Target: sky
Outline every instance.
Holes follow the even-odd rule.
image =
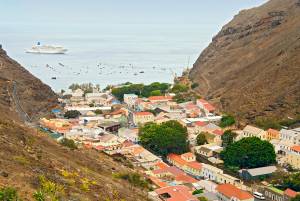
[[[265,0],[0,0],[0,6],[1,10],[0,15],[1,19],[1,23],[10,25],[19,24],[67,25],[69,26],[74,25],[92,24],[96,25],[107,24],[173,24],[179,23],[196,24],[217,24],[218,27],[231,19],[233,15],[237,14],[239,10],[257,6],[267,1]]]

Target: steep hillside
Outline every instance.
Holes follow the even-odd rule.
[[[0,101],[0,107],[4,107],[11,114],[17,114],[21,119],[19,120],[37,119],[40,114],[48,111],[52,108],[56,106],[57,102],[57,97],[55,93],[51,89],[51,88],[43,83],[24,68],[19,64],[8,56],[4,50],[0,48],[0,94],[1,92]]]
[[[272,0],[259,7],[241,11],[233,20],[223,27],[221,31],[214,37],[211,43],[201,54],[195,63],[190,73],[190,78],[200,86],[197,89],[203,96],[216,102],[221,110],[234,114],[247,122],[252,122],[258,117],[276,117],[283,118],[292,117],[300,113],[300,5],[300,0]]]
[[[53,192],[61,198],[58,200],[72,200],[76,201],[85,200],[104,200],[109,201],[130,200],[134,201],[139,200],[143,201],[146,200],[146,192],[142,189],[134,186],[125,181],[115,178],[113,173],[131,173],[133,170],[116,161],[110,157],[92,150],[71,150],[59,144],[44,133],[34,128],[30,128],[21,122],[32,118],[36,118],[41,114],[56,106],[56,95],[49,87],[33,76],[16,62],[8,57],[4,51],[0,49],[0,188],[5,187],[12,187],[16,189],[22,200],[33,200],[33,194],[42,188]]]
[[[71,150],[60,145],[43,133],[28,128],[6,120],[0,117],[0,187],[7,186],[14,187],[23,200],[33,200],[33,194],[41,188],[41,182],[39,178],[43,176],[50,182],[56,185],[62,186],[63,190],[61,194],[62,200],[85,200],[97,200],[118,201],[122,199],[135,201],[139,200],[143,201],[146,200],[146,192],[122,180],[113,178],[113,173],[125,173],[133,171],[120,163],[116,162],[111,158],[105,155],[92,150]]]

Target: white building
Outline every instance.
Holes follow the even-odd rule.
[[[130,108],[134,108],[137,100],[138,98],[139,97],[135,94],[124,94],[124,98],[123,96],[124,101]]]
[[[246,137],[257,137],[263,140],[266,140],[267,138],[267,132],[259,128],[249,125],[247,125],[243,130],[243,135],[244,139]]]
[[[138,129],[134,128],[136,129],[120,128],[118,131],[118,136],[125,139],[130,141],[134,143],[137,143],[139,141],[138,138]]]

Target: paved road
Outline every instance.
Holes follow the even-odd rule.
[[[30,123],[31,121],[31,119],[29,115],[25,112],[20,104],[20,100],[18,96],[17,89],[17,84],[14,80],[13,83],[13,89],[12,98],[15,104],[17,112],[25,123]]]

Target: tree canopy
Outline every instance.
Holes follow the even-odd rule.
[[[137,84],[131,84],[124,86],[112,89],[112,93],[118,100],[123,101],[123,98],[124,94],[135,94],[139,96],[148,97],[154,95],[158,95],[165,94],[169,88],[170,86],[171,85],[167,83],[163,83],[155,82],[149,85]]]
[[[227,148],[221,152],[221,157],[224,161],[226,167],[249,168],[253,168],[262,167],[276,163],[276,156],[273,145],[267,141],[264,141],[256,137],[250,137],[248,138],[244,138],[227,146]]]
[[[229,115],[226,115],[221,118],[220,127],[224,128],[232,125],[235,124],[235,120],[233,116]]]
[[[152,123],[148,123],[141,127],[139,133],[140,137],[140,141],[143,146],[150,151],[158,155],[166,157],[170,153],[182,154],[188,151],[187,128],[182,126],[181,124],[176,121],[170,121],[160,124]]]
[[[197,135],[196,139],[197,145],[203,145],[207,143],[207,139],[206,138],[205,133],[201,132],[201,133]]]
[[[222,136],[221,135],[222,142],[222,146],[226,148],[226,147],[230,145],[234,142],[234,140],[235,136],[237,135],[230,130],[226,130]]]
[[[67,111],[64,115],[64,117],[69,119],[78,118],[81,114],[79,111],[75,110],[69,110],[71,111]]]
[[[300,190],[300,172],[298,172],[287,176],[283,178],[283,185],[282,183],[283,188],[289,188],[295,191],[299,192]]]

